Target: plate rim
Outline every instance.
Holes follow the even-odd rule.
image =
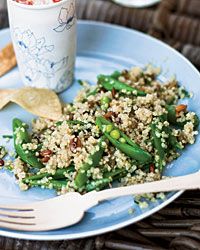
[[[169,204],[181,195],[185,191],[174,192],[171,197],[159,205],[152,209],[138,216],[108,227],[89,231],[80,233],[69,234],[53,235],[43,235],[35,234],[35,231],[31,234],[27,234],[26,232],[21,231],[19,232],[15,231],[11,231],[8,229],[0,230],[0,235],[6,237],[30,240],[48,241],[53,240],[68,240],[84,238],[98,235],[113,231],[124,227],[137,222],[153,214],[163,208]],[[149,35],[136,30],[117,25],[95,21],[79,20],[78,23],[80,25],[94,25],[104,27],[109,27],[120,30],[132,33],[136,33],[136,34],[145,38],[145,39],[149,39],[169,49],[189,65],[193,71],[198,74],[200,79],[200,73],[192,63],[186,58],[176,50],[165,43]],[[9,32],[9,28],[0,30],[0,36],[4,34],[1,33],[5,33]]]

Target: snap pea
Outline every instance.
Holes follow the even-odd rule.
[[[188,121],[181,122],[177,122],[176,111],[176,106],[174,105],[167,105],[166,108],[168,112],[167,116],[167,120],[173,125],[181,127],[185,127],[184,126],[187,122]],[[197,115],[195,113],[194,118],[194,128],[197,128],[199,125],[199,119]]]
[[[107,187],[110,182],[111,184],[112,179],[110,178],[104,178],[99,180],[93,181],[90,183],[86,185],[86,191],[89,192],[95,190],[99,191],[100,190],[106,187],[106,185]]]
[[[65,175],[66,174],[74,171],[74,166],[68,166],[70,167],[56,170],[55,174],[45,173],[37,174],[24,178],[23,181],[24,183],[28,183],[33,180],[40,180],[46,177],[46,178],[51,177],[53,177],[53,179],[61,179],[66,178]]]
[[[144,164],[148,163],[152,161],[152,156],[146,151],[142,149],[127,136],[109,121],[102,117],[97,117],[96,119],[96,123],[97,125],[109,141],[117,148],[125,154],[131,158],[135,159],[139,163]],[[117,130],[122,138],[124,138],[126,142],[121,143],[120,140],[117,140],[111,136],[112,130],[110,134],[109,133],[105,131],[104,126],[106,125],[112,125],[115,131],[116,130]]]
[[[161,137],[157,137],[159,136],[157,134],[161,132],[157,129],[157,128],[155,123],[152,123],[151,126],[151,134],[154,146],[157,151],[159,158],[159,163],[158,161],[159,165],[161,171],[163,167],[163,162],[165,159],[165,151],[161,144],[162,144]]]
[[[111,77],[117,80],[119,80],[117,79],[121,76],[121,72],[119,71],[115,71],[109,76]]]
[[[103,177],[106,178],[113,178],[120,175],[127,173],[128,172],[124,169],[119,168],[114,170],[113,171],[104,173]]]
[[[77,188],[82,188],[86,183],[88,179],[87,172],[91,167],[96,167],[98,166],[103,154],[104,150],[104,148],[102,146],[102,141],[104,141],[104,137],[103,136],[100,140],[99,144],[98,142],[99,149],[89,156],[86,162],[84,162],[78,171],[78,172],[75,178],[75,184]]]
[[[125,173],[127,173],[125,169],[117,169],[110,172],[105,173],[102,179],[90,182],[90,183],[86,185],[86,191],[89,192],[95,190],[99,191],[100,190],[106,187],[115,180],[119,180],[121,178],[127,174]]]
[[[113,90],[111,89],[115,89],[115,90],[120,92],[121,91],[133,92],[136,96],[145,96],[146,94],[146,93],[142,91],[132,87],[125,83],[121,82],[110,76],[104,75],[99,75],[98,78],[98,84],[102,85],[106,90],[111,91]]]
[[[68,182],[67,180],[55,180],[51,179],[53,180],[49,180],[46,182],[41,181],[43,180],[32,180],[28,183],[29,187],[43,187],[49,189],[53,189],[60,190],[63,188],[61,187],[66,187]]]
[[[169,135],[169,143],[172,148],[179,150],[183,149],[183,148],[180,143],[179,143],[177,139],[171,132],[170,130]]]
[[[29,150],[24,150],[22,146],[23,144],[28,143],[31,141],[27,130],[27,125],[20,120],[16,118],[14,119],[13,120],[13,129],[14,145],[16,152],[22,161],[23,161],[31,166],[35,168],[43,168],[44,166],[39,160],[36,156],[35,154],[36,153]]]
[[[111,132],[113,128],[114,129],[117,129],[120,133],[121,138],[124,138],[126,142],[130,145],[134,147],[138,147],[140,149],[139,145],[137,144],[133,141],[125,134],[121,131],[115,126],[114,125],[114,124],[103,117],[97,117],[96,122],[96,124],[103,132],[104,128],[103,130],[103,125],[107,125],[106,128],[106,131],[104,132]],[[108,127],[109,129],[108,131],[107,129]]]

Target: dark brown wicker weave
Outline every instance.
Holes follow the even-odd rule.
[[[186,192],[178,199],[170,205],[159,212],[140,222],[123,229],[100,236],[91,238],[73,241],[67,241],[45,242],[16,240],[2,237],[0,237],[0,249],[11,250],[68,250],[98,250],[102,249],[106,250],[110,249],[125,250],[157,250],[166,249],[189,250],[200,250],[200,191],[195,191],[191,192]],[[143,31],[165,41],[185,55],[190,60],[200,69],[200,0],[163,0],[162,3],[152,8],[142,9],[133,9],[122,7],[106,0],[77,0],[77,13],[79,18],[83,19],[96,20],[118,24]],[[8,27],[7,14],[4,6],[0,11],[0,28]]]

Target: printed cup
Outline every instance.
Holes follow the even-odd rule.
[[[73,80],[76,51],[76,41],[77,37],[76,28],[77,24],[75,6],[75,0],[63,0],[60,2],[47,5],[27,5],[18,3],[12,0],[7,0],[11,35],[17,59],[19,69],[23,82],[26,86],[30,86],[40,88],[49,88],[59,93],[69,87]]]

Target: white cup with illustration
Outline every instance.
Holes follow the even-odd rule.
[[[60,2],[43,5],[28,5],[17,2],[13,0],[7,0],[11,35],[17,59],[17,61],[22,80],[25,85],[40,88],[46,88],[51,89],[58,93],[66,89],[70,86],[73,80],[76,51],[76,44],[77,34],[76,27],[77,23],[75,9],[75,0],[61,0]]]

